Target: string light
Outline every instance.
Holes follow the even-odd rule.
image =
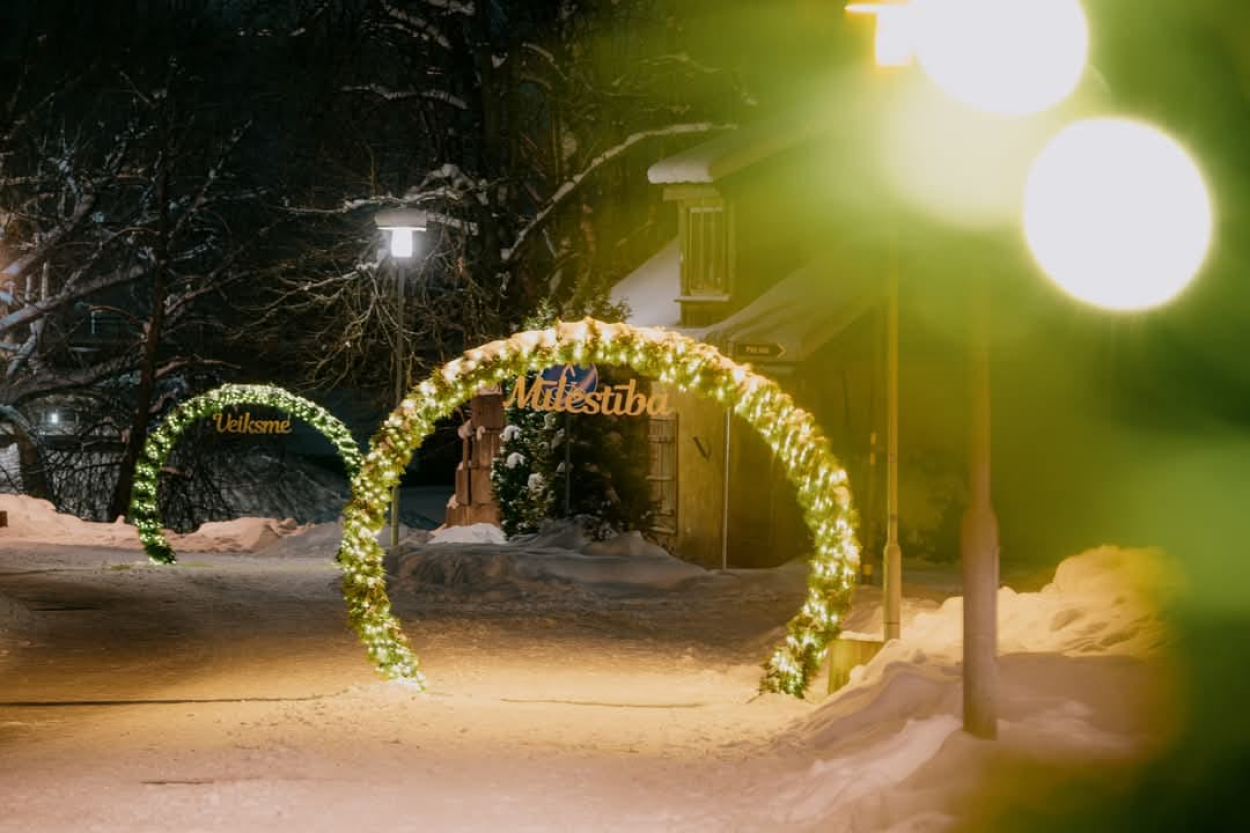
[[[787,478],[792,483],[815,544],[806,602],[788,624],[788,636],[765,663],[761,689],[801,696],[818,669],[850,603],[860,556],[854,533],[856,522],[846,474],[810,414],[799,408],[774,382],[727,358],[713,347],[665,330],[587,319],[517,334],[467,352],[417,385],[372,439],[359,474],[352,479],[352,498],[344,513],[344,536],[337,558],[344,571],[343,587],[350,621],[382,676],[424,687],[424,676],[399,622],[393,617],[386,592],[382,549],[376,537],[384,522],[390,488],[435,425],[479,390],[507,378],[552,366],[578,362],[624,366],[702,397],[727,402],[777,449]]]
[[[158,427],[148,436],[136,468],[128,519],[135,527],[149,560],[158,564],[173,564],[177,560],[163,532],[157,494],[159,477],[169,453],[185,428],[193,423],[231,408],[244,405],[261,406],[279,410],[310,425],[324,435],[335,447],[343,461],[349,477],[354,477],[361,467],[360,452],[350,432],[342,422],[316,404],[275,386],[228,384],[183,402],[170,411]]]

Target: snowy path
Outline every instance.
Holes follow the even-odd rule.
[[[282,557],[190,552],[175,569],[149,567],[134,550],[7,542],[0,550],[0,594],[28,610],[21,628],[0,635],[0,831],[470,830],[945,830],[955,817],[985,814],[987,783],[1026,766],[1031,779],[988,790],[1005,796],[1047,781],[1054,764],[1075,759],[1114,768],[1138,755],[1146,716],[1158,710],[1154,668],[1129,656],[1020,655],[1003,659],[1008,702],[1001,745],[989,748],[957,732],[958,677],[949,666],[915,658],[876,667],[871,680],[822,705],[756,694],[759,666],[801,591],[801,579],[782,569],[755,577],[718,576],[677,590],[542,593],[460,592],[396,595],[396,604],[431,679],[428,695],[377,681],[346,624],[329,553],[289,548]]]
[[[176,570],[149,568],[127,551],[30,545],[20,559],[29,573],[5,557],[0,591],[31,609],[37,628],[4,657],[0,742],[6,764],[0,779],[0,830],[180,829],[263,830],[284,827],[328,831],[372,822],[393,829],[663,829],[688,799],[703,807],[720,782],[736,783],[752,741],[763,742],[791,717],[813,707],[781,700],[766,709],[748,705],[758,676],[755,665],[710,667],[696,658],[687,638],[669,642],[660,631],[633,643],[609,622],[576,629],[574,614],[474,620],[443,614],[412,627],[433,680],[433,693],[421,696],[377,681],[345,624],[333,566],[324,559],[263,559],[197,554]]]

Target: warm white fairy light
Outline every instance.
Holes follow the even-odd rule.
[[[343,461],[349,478],[354,477],[361,465],[360,452],[349,430],[338,419],[316,404],[275,386],[228,384],[191,399],[175,407],[147,438],[135,474],[128,520],[134,525],[149,559],[155,563],[171,564],[177,561],[163,532],[157,495],[159,474],[171,450],[185,428],[196,421],[210,417],[228,408],[246,405],[269,407],[281,411],[314,427],[334,445]]]
[[[345,570],[344,587],[350,620],[381,675],[423,686],[423,678],[400,624],[392,615],[386,594],[382,547],[376,542],[389,500],[388,490],[438,420],[447,417],[476,391],[512,376],[567,363],[619,364],[703,397],[732,403],[733,410],[757,429],[778,452],[785,473],[794,486],[815,546],[807,601],[788,625],[789,636],[766,663],[761,688],[801,696],[826,654],[826,647],[839,631],[841,617],[850,601],[859,558],[847,476],[810,414],[800,408],[770,380],[727,358],[713,347],[664,330],[586,319],[527,332],[471,350],[419,384],[373,438],[359,475],[352,480],[353,497],[345,511],[345,535],[337,558]]]

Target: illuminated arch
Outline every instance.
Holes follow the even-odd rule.
[[[827,645],[838,632],[840,617],[850,602],[859,559],[847,476],[814,422],[774,382],[725,357],[713,347],[665,330],[587,320],[558,324],[550,329],[523,332],[466,352],[412,389],[373,437],[344,516],[344,539],[337,559],[344,569],[343,588],[351,623],[382,676],[424,686],[424,677],[399,622],[393,617],[386,591],[382,549],[375,539],[384,522],[389,493],[414,452],[438,421],[481,389],[527,372],[565,363],[623,365],[678,388],[725,404],[759,431],[774,450],[794,486],[815,546],[807,600],[789,624],[787,639],[767,662],[761,688],[800,696],[825,655]]]
[[[185,428],[196,421],[216,414],[227,408],[242,405],[264,406],[282,411],[309,424],[325,436],[336,448],[344,463],[349,479],[355,476],[361,466],[361,455],[354,439],[344,424],[320,406],[280,388],[271,386],[227,384],[191,399],[175,407],[148,437],[136,469],[130,505],[130,522],[135,526],[148,557],[153,563],[172,564],[177,560],[163,533],[157,497],[159,474],[169,453]]]

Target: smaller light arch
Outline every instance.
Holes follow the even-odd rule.
[[[335,447],[344,464],[349,481],[361,467],[361,455],[355,440],[344,424],[319,405],[276,386],[227,384],[183,402],[169,412],[158,427],[149,434],[137,465],[132,489],[129,520],[135,527],[147,555],[153,563],[172,564],[176,562],[172,548],[163,534],[157,494],[160,473],[171,450],[187,426],[201,419],[215,415],[227,408],[243,405],[263,406],[281,411],[310,425],[326,437]]]
[[[801,696],[824,658],[852,596],[860,559],[848,478],[810,414],[799,408],[774,382],[729,359],[713,347],[666,330],[586,319],[526,332],[467,351],[412,389],[373,437],[344,514],[344,539],[337,559],[344,571],[343,590],[350,622],[382,676],[424,688],[424,676],[399,621],[391,614],[381,548],[375,538],[385,519],[389,491],[434,425],[477,391],[526,372],[564,363],[626,366],[659,381],[724,404],[754,427],[772,448],[795,490],[814,544],[806,601],[788,624],[788,636],[765,663],[761,689]]]

